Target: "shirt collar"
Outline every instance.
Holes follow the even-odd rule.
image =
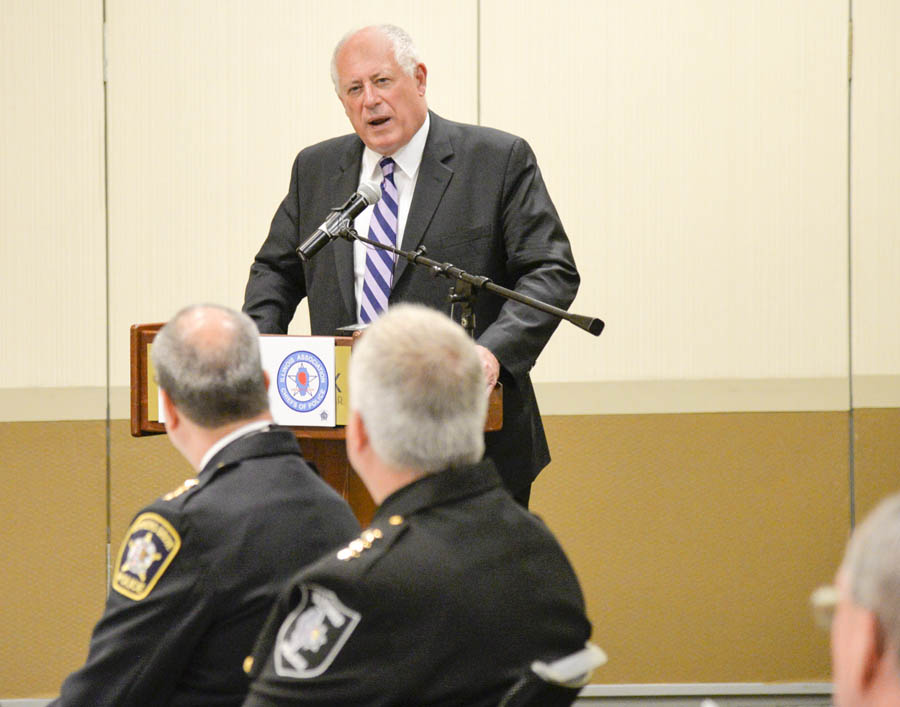
[[[397,168],[401,169],[408,178],[414,179],[420,166],[430,126],[430,114],[426,113],[425,121],[408,143],[396,151],[392,156]],[[380,183],[383,177],[379,163],[383,156],[365,146],[362,160],[361,179],[373,179]]]
[[[229,444],[237,439],[270,426],[273,423],[269,420],[262,420],[249,423],[237,429],[225,436],[221,438],[212,445],[203,456],[199,467],[201,472],[213,457],[217,453]]]

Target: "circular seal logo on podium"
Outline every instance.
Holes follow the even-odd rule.
[[[321,359],[309,351],[296,351],[287,356],[280,364],[277,375],[277,389],[281,398],[288,407],[297,412],[304,413],[314,411],[325,399],[329,387],[328,373]]]

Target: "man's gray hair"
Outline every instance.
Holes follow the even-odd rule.
[[[884,500],[855,530],[849,542],[842,566],[854,603],[873,612],[877,618],[886,636],[896,649],[900,649],[900,494],[896,494]]]
[[[268,400],[260,356],[258,328],[247,315],[218,305],[202,304],[181,309],[157,334],[152,345],[151,353],[158,383],[183,414],[202,427],[215,428],[234,422],[255,417],[268,409]],[[204,308],[221,313],[223,325],[216,328],[191,326],[190,316]]]
[[[392,307],[368,328],[354,347],[350,360],[349,391],[351,408],[360,414],[376,455],[389,464],[429,473],[453,466],[478,462],[484,453],[484,426],[487,407],[486,383],[481,363],[474,344],[459,325],[440,312],[419,305],[403,304]]]
[[[406,31],[397,26],[389,24],[381,24],[352,30],[343,36],[336,45],[332,55],[331,66],[331,76],[335,90],[340,96],[339,85],[339,77],[337,67],[337,57],[341,49],[351,37],[364,29],[375,29],[389,39],[393,47],[394,57],[401,69],[411,77],[415,77],[416,68],[421,61],[419,53],[414,44],[412,39]]]

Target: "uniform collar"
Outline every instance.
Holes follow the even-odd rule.
[[[265,428],[272,424],[270,420],[262,420],[249,423],[233,431],[215,442],[206,452],[201,460],[200,466],[201,472],[218,452],[232,442],[244,436]]]
[[[212,477],[213,473],[208,473],[250,458],[291,454],[301,455],[299,445],[292,431],[269,422],[270,427],[251,430],[246,434],[233,440],[211,457],[205,466],[201,468],[200,479],[201,483],[208,477]]]
[[[450,468],[443,471],[427,475],[407,485],[388,496],[377,510],[373,522],[395,515],[406,517],[429,508],[453,502],[463,498],[480,494],[500,486],[501,481],[492,461],[487,458],[476,464]]]

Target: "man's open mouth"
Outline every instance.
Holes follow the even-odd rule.
[[[368,121],[370,125],[376,127],[382,125],[387,122],[391,118],[387,117],[379,117]]]

